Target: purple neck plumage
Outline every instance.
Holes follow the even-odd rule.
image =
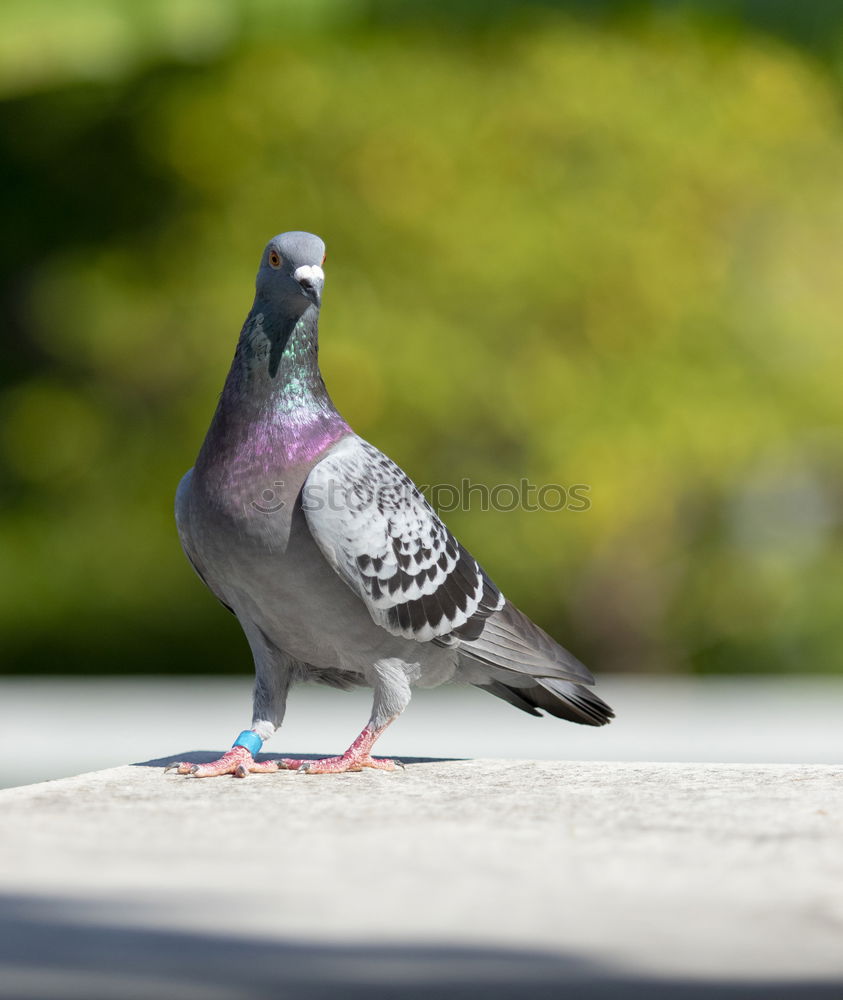
[[[233,460],[243,472],[248,465],[257,475],[270,474],[288,466],[309,465],[334,442],[351,431],[335,407],[324,384],[318,365],[318,309],[311,305],[299,316],[278,316],[257,299],[244,325],[219,404],[197,464],[207,461]]]

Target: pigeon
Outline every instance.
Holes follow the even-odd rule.
[[[409,704],[412,689],[456,681],[475,686],[532,715],[547,714],[576,723],[601,727],[615,714],[590,688],[595,680],[587,668],[507,600],[473,556],[452,535],[423,494],[397,464],[354,432],[329,397],[318,363],[318,324],[324,283],[325,245],[318,236],[296,230],[274,237],[264,249],[256,280],[256,292],[215,412],[195,464],[178,485],[175,508],[180,544],[198,576],[239,622],[249,644],[255,667],[252,722],[224,755],[208,764],[173,764],[178,773],[200,777],[292,770],[313,774],[399,769],[401,762],[371,756],[375,741]],[[362,732],[342,755],[315,760],[257,760],[258,750],[282,723],[290,684],[310,679],[343,689],[366,684],[374,690],[372,712]]]

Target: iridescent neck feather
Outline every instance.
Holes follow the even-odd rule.
[[[200,460],[220,461],[225,453],[234,458],[238,466],[254,462],[255,470],[261,473],[283,466],[312,463],[319,454],[350,430],[330,399],[318,366],[318,310],[311,306],[300,316],[279,316],[256,301],[243,327],[234,358]]]

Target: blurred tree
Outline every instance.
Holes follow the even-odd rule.
[[[838,5],[716,4],[338,3],[45,3],[6,3],[0,40],[0,141],[3,209],[0,458],[5,468],[0,623],[5,669],[13,671],[225,671],[250,668],[239,630],[194,579],[178,548],[171,513],[174,486],[197,452],[247,309],[257,260],[265,240],[279,230],[304,227],[325,236],[330,252],[322,334],[323,367],[337,403],[360,432],[393,455],[420,483],[587,484],[588,511],[453,511],[446,519],[513,599],[588,662],[601,669],[733,671],[840,670],[840,500],[843,471],[838,384],[843,145],[831,36],[843,22]]]

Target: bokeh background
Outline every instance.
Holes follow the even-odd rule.
[[[588,511],[452,511],[447,521],[512,598],[595,669],[654,673],[830,673],[843,671],[841,543],[843,302],[843,6],[834,2],[565,3],[210,0],[6,0],[0,9],[0,169],[2,284],[0,622],[3,670],[9,673],[250,673],[252,664],[238,628],[193,575],[180,551],[172,518],[174,487],[197,453],[248,307],[260,250],[274,232],[300,227],[322,234],[329,247],[322,331],[323,369],[335,400],[357,430],[393,456],[421,483],[580,483],[591,487]]]

